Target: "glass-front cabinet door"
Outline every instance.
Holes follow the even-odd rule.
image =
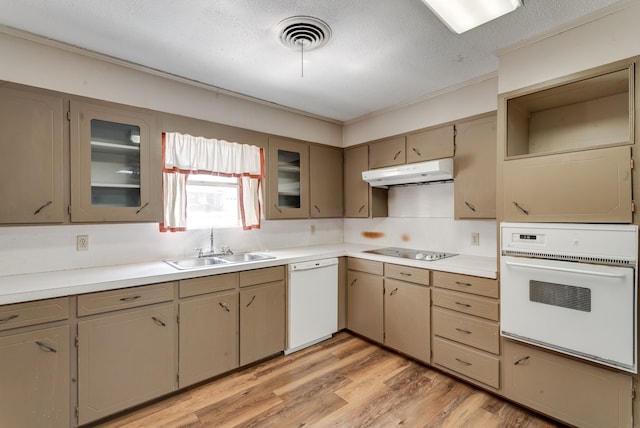
[[[269,140],[268,177],[268,189],[269,195],[268,210],[269,218],[275,219],[280,218],[307,218],[309,214],[309,147],[305,143],[272,138]]]
[[[160,197],[159,192],[153,191],[159,187],[152,180],[151,170],[160,170],[160,163],[153,169],[151,151],[151,138],[150,134],[154,121],[153,116],[141,111],[121,110],[110,106],[96,105],[80,102],[71,102],[71,156],[72,164],[71,189],[71,221],[156,221]]]

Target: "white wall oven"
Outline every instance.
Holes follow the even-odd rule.
[[[501,223],[500,285],[501,289],[501,333],[504,337],[525,342],[637,374],[636,336],[637,316],[636,312],[637,290],[638,229],[635,225],[519,223]]]

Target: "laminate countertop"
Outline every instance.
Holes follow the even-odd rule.
[[[0,276],[0,305],[88,293],[178,280],[261,268],[326,258],[347,256],[428,269],[497,279],[497,259],[493,257],[474,256],[462,254],[435,261],[412,260],[371,254],[363,251],[382,247],[378,246],[345,243],[338,244],[290,248],[265,252],[255,251],[275,257],[267,260],[219,265],[210,267],[185,270],[179,270],[162,261],[156,261],[108,266],[14,275]]]

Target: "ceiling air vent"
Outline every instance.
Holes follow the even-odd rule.
[[[331,30],[327,23],[317,18],[306,16],[294,16],[282,20],[276,27],[280,40],[286,47],[297,50],[302,48],[306,51],[312,50],[322,46],[327,43],[331,36]]]

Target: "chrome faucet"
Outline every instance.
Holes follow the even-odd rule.
[[[214,237],[213,228],[211,228],[210,231],[210,240],[209,255],[213,255],[215,253],[214,248]]]

